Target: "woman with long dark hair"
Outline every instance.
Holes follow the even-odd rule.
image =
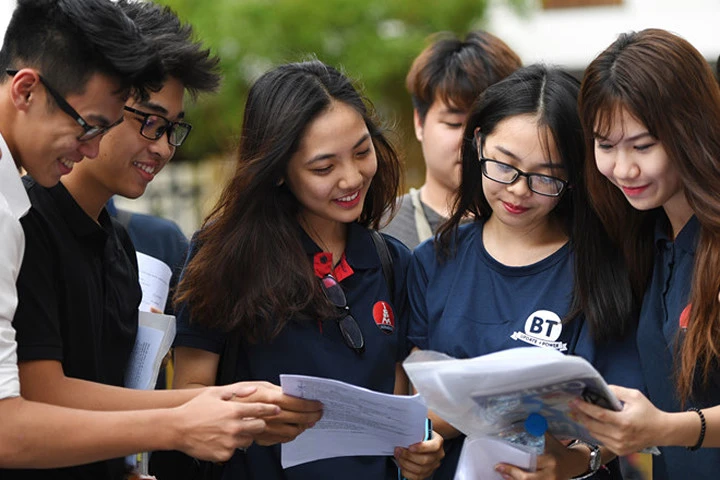
[[[580,402],[578,415],[595,436],[620,455],[658,444],[663,454],[653,458],[653,477],[657,479],[716,478],[720,461],[720,449],[720,439],[720,302],[717,295],[720,288],[720,90],[708,63],[695,48],[679,36],[659,29],[623,34],[588,66],[578,100],[587,144],[586,172],[590,197],[628,265],[636,294],[644,295],[639,322],[637,340],[648,395],[617,387],[617,396],[626,403],[622,412],[608,412]]]
[[[607,379],[627,386],[641,386],[633,333],[636,301],[629,292],[629,276],[622,271],[622,263],[588,202],[583,179],[584,142],[577,107],[578,81],[559,69],[536,65],[522,68],[486,90],[473,107],[466,124],[462,148],[462,177],[456,209],[435,240],[422,244],[415,250],[408,277],[408,295],[412,314],[408,340],[418,349],[440,351],[457,358],[470,358],[515,347],[540,346],[584,357]],[[551,437],[537,463],[538,471],[530,474],[508,464],[496,467],[507,478],[567,478],[594,474],[614,456],[589,444],[567,447]],[[434,478],[452,479],[464,437],[443,419],[433,417],[435,428],[446,440],[447,456]],[[577,262],[576,239],[590,234],[603,256],[589,262]],[[597,282],[602,282],[603,292],[595,292]],[[469,217],[477,219],[468,225],[461,224]]]
[[[236,172],[198,234],[175,297],[182,306],[176,353],[175,384],[181,387],[214,384],[225,342],[238,342],[234,378],[279,383],[279,374],[303,374],[335,379],[384,393],[407,393],[407,381],[399,364],[406,355],[405,276],[411,253],[398,240],[380,236],[390,259],[384,259],[370,232],[394,203],[400,177],[400,161],[365,101],[347,77],[317,60],[280,66],[261,76],[250,90],[241,133]],[[397,468],[389,457],[335,457],[282,470],[278,441],[286,440],[288,429],[296,435],[306,426],[295,426],[290,412],[280,428],[268,420],[268,433],[226,464],[224,478],[284,479],[397,479]],[[395,456],[406,478],[417,479],[428,477],[443,457],[442,439],[437,434],[431,440],[397,450]],[[383,262],[393,270],[385,276]]]

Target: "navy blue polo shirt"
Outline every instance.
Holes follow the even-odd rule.
[[[406,305],[405,282],[407,267],[411,256],[409,250],[396,239],[385,237],[393,262],[395,292],[389,292],[377,252],[367,229],[353,222],[349,225],[345,259],[353,273],[340,280],[353,316],[357,321],[364,335],[366,348],[363,354],[358,354],[345,344],[335,321],[315,322],[290,321],[278,336],[269,342],[252,345],[241,341],[235,381],[255,380],[266,381],[279,385],[279,374],[303,374],[335,379],[380,392],[393,393],[396,363],[403,360],[407,354],[406,337]],[[226,465],[223,475],[223,479],[287,480],[346,479],[350,480],[397,479],[397,469],[389,457],[343,457],[317,461],[283,470],[280,464],[280,445],[264,447],[253,444],[245,453],[236,453]],[[221,354],[227,334],[208,330],[191,323],[185,307],[178,310],[178,333],[174,345],[195,348]],[[387,327],[381,328],[382,315],[378,316],[377,304],[387,302],[394,313],[394,329],[390,332]],[[301,230],[302,242],[309,259],[308,268],[321,257],[315,256],[322,250]]]
[[[61,362],[65,376],[115,386],[123,386],[127,364],[136,338],[138,319],[138,308],[141,297],[135,251],[126,231],[103,210],[97,223],[83,211],[62,183],[46,189],[26,176],[23,180],[32,204],[31,210],[21,221],[26,236],[26,251],[17,283],[18,305],[13,324],[17,331],[18,361],[56,360]],[[97,479],[122,480],[125,472],[124,459],[120,458],[86,465],[59,469],[0,471],[0,479]]]
[[[649,397],[655,406],[664,411],[671,412],[682,412],[674,381],[674,372],[677,365],[675,353],[678,346],[680,318],[682,312],[687,308],[693,273],[695,252],[700,232],[700,224],[694,215],[680,232],[674,242],[668,237],[669,225],[666,219],[658,221],[655,236],[656,253],[652,278],[644,299],[639,322],[637,341],[641,362]],[[684,447],[660,447],[662,455],[653,457],[653,479],[685,479],[716,478],[720,467],[720,449],[711,448],[689,451]],[[720,404],[720,388],[716,372],[707,389],[696,385],[693,399],[685,407],[709,408]]]
[[[554,348],[564,353],[578,355],[589,361],[609,383],[638,388],[642,388],[641,373],[633,334],[625,339],[598,346],[593,340],[588,326],[581,316],[564,325],[562,319],[569,313],[572,298],[574,273],[572,249],[568,243],[538,263],[519,267],[503,265],[486,252],[482,239],[484,221],[478,221],[458,228],[456,254],[442,262],[438,261],[433,240],[426,241],[415,250],[408,275],[408,299],[411,317],[408,338],[410,343],[421,349],[439,351],[456,358],[470,358],[515,347],[534,346]],[[464,436],[446,442],[446,457],[433,479],[453,479]]]

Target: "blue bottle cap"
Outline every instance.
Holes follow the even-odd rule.
[[[534,436],[543,436],[546,431],[547,431],[548,425],[547,421],[544,416],[537,413],[531,413],[528,417],[524,423],[525,429],[528,433]]]

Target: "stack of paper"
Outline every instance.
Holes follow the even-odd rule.
[[[522,347],[503,351],[471,359],[457,360],[437,352],[416,351],[403,363],[410,379],[431,410],[462,432],[469,436],[494,436],[514,423],[522,421],[532,412],[542,414],[548,422],[548,431],[559,438],[582,439],[589,442],[598,443],[583,426],[575,422],[568,416],[569,410],[568,402],[573,398],[580,397],[606,408],[621,410],[621,405],[597,371],[583,358],[565,355],[550,348]]]

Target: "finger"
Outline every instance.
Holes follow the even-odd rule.
[[[164,312],[159,309],[151,305],[150,310],[151,313],[161,314]]]
[[[442,449],[443,444],[443,440],[441,436],[433,431],[433,437],[429,440],[424,441],[414,444],[409,447],[410,452],[417,453],[433,453],[438,451]]]
[[[266,422],[261,419],[253,418],[251,419],[244,419],[239,421],[235,428],[234,436],[255,436],[261,434],[266,430],[267,426]]]
[[[516,480],[527,479],[527,472],[515,466],[507,464],[501,463],[495,466],[495,471],[499,473],[504,479],[509,480],[511,479]]]
[[[308,413],[321,412],[323,407],[321,402],[313,400],[304,399],[283,394],[277,402],[275,402],[285,410],[297,412],[304,412]]]
[[[592,404],[579,399],[574,399],[569,402],[569,405],[573,411],[573,413],[580,412],[594,419],[599,420],[605,423],[609,422],[615,418],[619,413]]]
[[[277,415],[280,410],[276,405],[261,403],[234,403],[233,405],[236,417],[245,419],[246,418],[271,418]]]
[[[244,398],[256,392],[257,388],[253,386],[242,385],[241,382],[237,384],[229,385],[228,386],[216,387],[220,392],[221,398],[224,400],[230,400],[236,397]]]
[[[292,440],[305,431],[305,427],[295,424],[276,423],[270,419],[267,423],[266,433],[271,436],[276,440],[275,443],[284,443]]]
[[[294,424],[301,425],[307,428],[314,425],[317,421],[319,421],[322,415],[321,411],[306,413],[288,411],[284,410],[279,411],[275,418],[272,419],[273,422],[278,423]]]

